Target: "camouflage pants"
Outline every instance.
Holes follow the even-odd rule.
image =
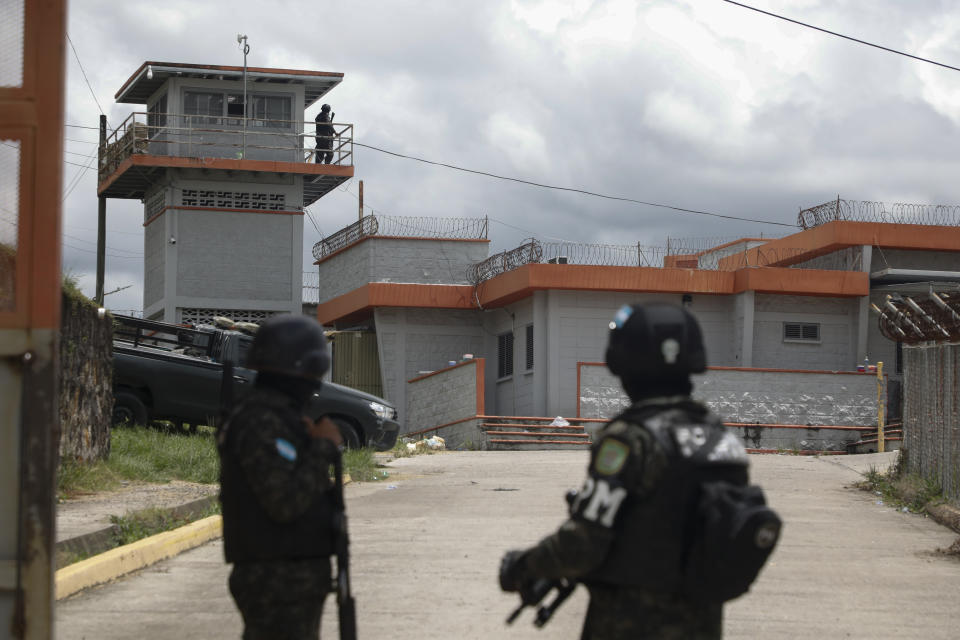
[[[590,602],[581,640],[718,640],[722,637],[722,605],[697,606],[678,598],[631,589],[590,586]]]
[[[320,636],[320,626],[323,604],[331,585],[331,571],[329,559],[312,559],[308,560],[236,563],[229,577],[230,591],[244,621],[243,640],[317,640]]]

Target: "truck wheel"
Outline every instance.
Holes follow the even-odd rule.
[[[148,413],[147,408],[137,395],[131,392],[119,391],[115,393],[115,401],[112,414],[112,424],[115,426],[127,426],[139,425],[144,426],[149,424]]]
[[[344,419],[333,416],[332,420],[337,426],[343,440],[344,446],[349,449],[357,449],[361,446],[359,436],[354,426]]]

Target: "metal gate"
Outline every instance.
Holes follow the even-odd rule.
[[[383,387],[378,353],[376,333],[371,331],[350,331],[334,334],[332,345],[333,364],[331,378],[333,382],[381,397],[383,396]]]

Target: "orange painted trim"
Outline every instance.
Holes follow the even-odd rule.
[[[488,243],[491,241],[485,238],[481,239],[445,238],[433,238],[415,237],[382,235],[374,235],[372,236],[365,236],[325,256],[321,260],[314,261],[313,265],[318,265],[347,250],[352,248],[365,241],[382,239],[399,240],[436,241],[465,242],[481,242]]]
[[[957,251],[960,246],[960,227],[935,226],[869,222],[835,221],[770,242],[745,252],[747,262],[755,264],[761,259],[762,252],[775,255],[777,251],[794,254],[777,262],[778,267],[803,262],[828,253],[853,246],[869,245],[892,249]],[[720,260],[720,268],[732,268],[742,263],[744,254],[739,253]]]
[[[369,311],[378,307],[403,307],[457,309],[473,309],[473,287],[466,285],[440,285],[393,283],[369,283],[317,306],[317,319],[323,325],[328,325],[339,319],[361,312]]]
[[[440,285],[409,283],[369,283],[318,306],[318,318],[322,325],[377,306],[467,309],[476,308],[476,298],[483,308],[499,307],[527,297],[539,290],[553,290],[646,293],[695,293],[711,295],[729,295],[755,289],[762,293],[832,297],[857,297],[869,293],[869,277],[866,273],[762,267],[731,272],[710,270],[580,265],[528,264],[481,283],[476,289],[469,285]]]
[[[464,360],[456,364],[444,367],[440,369],[424,374],[418,376],[407,381],[408,384],[420,381],[434,376],[439,374],[448,372],[461,367],[475,363],[477,359],[467,359],[469,360]]]
[[[476,371],[476,411],[478,415],[485,413],[485,358],[477,358],[474,360],[478,363]]]
[[[481,416],[469,416],[471,417],[463,418],[458,420],[432,427],[402,434],[400,435],[407,436],[418,435],[434,431],[465,422],[478,419]]]
[[[869,296],[870,288],[869,274],[865,272],[817,270],[807,269],[795,269],[779,267],[743,268],[734,273],[734,293],[753,291],[760,293],[785,294],[808,296],[839,297]]]
[[[843,371],[841,370],[813,370],[797,369],[775,368],[736,367],[722,366],[708,366],[708,370],[742,371],[745,372],[775,372],[792,373],[815,374],[856,375],[868,375],[876,378],[876,372]],[[606,363],[602,362],[578,362],[576,366],[595,366],[606,367]]]
[[[121,176],[133,167],[150,167],[242,171],[273,173],[284,173],[311,176],[319,175],[352,178],[354,174],[354,166],[331,165],[301,162],[290,162],[221,158],[205,158],[151,155],[147,154],[132,154],[122,161],[112,174],[98,184],[98,194],[103,193]]]
[[[552,421],[556,417],[528,416],[510,416],[488,415],[479,415],[478,418],[485,419],[524,420]],[[576,420],[580,422],[610,422],[606,419],[592,418],[575,418],[571,417],[570,420]]]
[[[761,449],[747,448],[746,451],[749,454],[766,454],[789,455],[809,456],[814,455],[848,455],[846,451],[826,450],[796,450],[774,449]]]
[[[170,67],[198,70],[243,72],[243,66],[206,65],[155,61],[146,61],[135,71],[115,94],[115,99],[119,98],[129,86],[141,75],[147,66]],[[247,73],[266,73],[278,75],[305,76],[343,78],[344,74],[340,72],[326,72],[318,71],[296,70],[277,68],[247,67]]]
[[[4,138],[20,141],[17,213],[17,247],[14,300],[12,310],[0,312],[0,327],[15,329],[55,329],[59,327],[62,283],[61,262],[61,211],[65,68],[67,7],[65,0],[50,0],[42,2],[27,1],[23,4],[22,79],[19,87],[7,87],[0,91],[0,133]],[[39,584],[35,596],[43,593],[44,586]]]
[[[169,210],[193,211],[228,212],[266,214],[297,215],[304,215],[304,211],[292,210],[271,210],[251,209],[191,206],[172,206],[165,206],[157,213],[144,222],[141,226],[146,227],[157,219]]]
[[[734,428],[751,428],[774,429],[791,429],[814,430],[850,431],[865,432],[876,432],[877,426],[851,426],[829,425],[801,425],[787,424],[765,423],[743,423],[723,422],[724,426]]]
[[[697,293],[712,294],[733,293],[733,273],[720,271],[650,267],[625,267],[582,265],[528,264],[499,275],[481,284],[479,288],[481,304],[485,307],[503,305],[531,295],[535,291],[548,289],[629,292]]]

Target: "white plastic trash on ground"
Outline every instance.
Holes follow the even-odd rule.
[[[571,424],[561,416],[557,416],[550,424],[549,426],[568,426]]]
[[[413,452],[434,451],[445,450],[445,441],[442,437],[436,436],[432,436],[432,437],[420,440],[416,442],[408,442],[406,445],[408,451]]]

